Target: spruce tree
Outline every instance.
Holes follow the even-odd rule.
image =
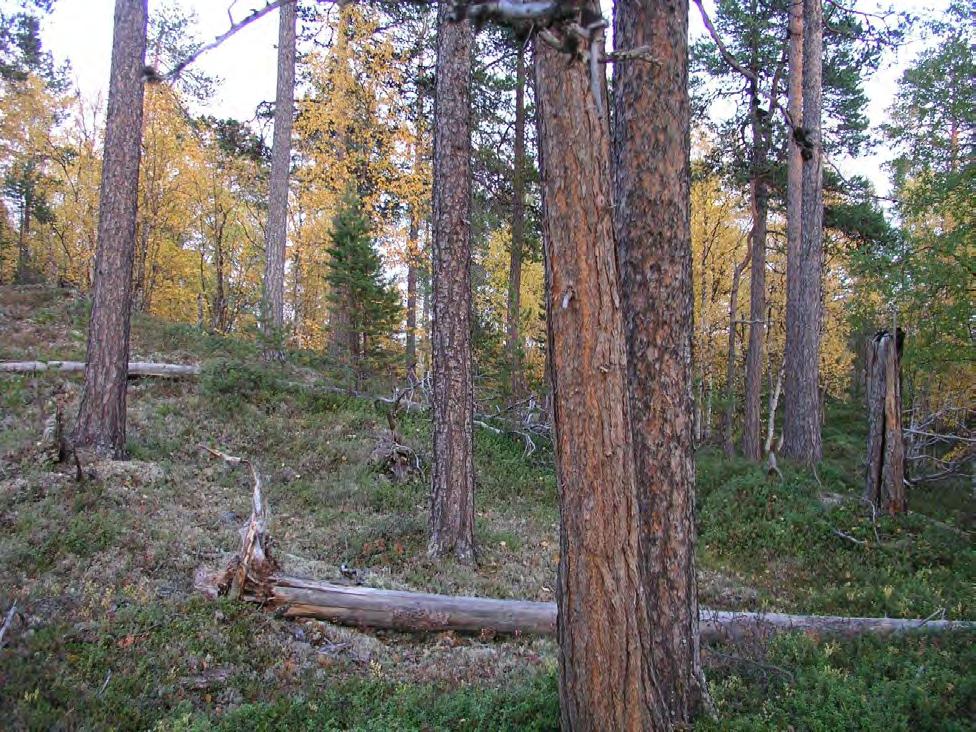
[[[389,340],[401,316],[399,294],[384,276],[381,259],[373,244],[370,220],[364,212],[361,199],[355,192],[349,191],[343,199],[332,223],[329,248],[330,264],[327,280],[330,288],[329,297],[331,306],[330,325],[337,354],[353,374],[357,388],[361,387],[367,375],[383,368],[389,354]]]

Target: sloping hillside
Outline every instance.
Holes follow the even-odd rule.
[[[0,714],[12,727],[370,729],[550,729],[556,727],[555,645],[551,640],[361,632],[315,621],[288,622],[258,608],[201,598],[192,588],[196,568],[220,563],[239,544],[238,529],[249,512],[249,476],[215,461],[200,444],[255,459],[265,477],[278,553],[290,573],[337,579],[341,563],[363,570],[369,586],[552,601],[558,550],[558,507],[550,454],[544,447],[526,459],[521,442],[483,430],[476,437],[478,567],[426,559],[428,423],[423,415],[402,416],[398,431],[420,458],[421,474],[396,485],[371,456],[387,435],[386,404],[330,391],[328,365],[312,354],[292,354],[288,366],[261,366],[253,344],[139,316],[133,326],[133,359],[203,364],[199,380],[132,380],[129,390],[129,461],[82,464],[49,464],[37,444],[55,400],[73,417],[80,378],[60,375],[0,376],[0,608],[18,607],[0,650]],[[706,450],[699,456],[700,588],[702,603],[713,607],[863,615],[976,617],[976,563],[972,546],[973,496],[965,486],[942,486],[910,499],[922,514],[874,522],[857,499],[862,444],[857,408],[837,405],[824,433],[829,457],[817,476],[786,468],[783,482],[744,462],[731,462]],[[976,701],[972,637],[830,642],[790,636],[733,648],[711,648],[706,656],[722,728],[840,728],[856,718],[863,729],[963,729]],[[65,291],[38,288],[0,288],[0,359],[84,359],[86,304]]]

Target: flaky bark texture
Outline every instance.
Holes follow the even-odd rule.
[[[132,274],[134,253],[143,110],[145,53],[147,38],[147,0],[116,0],[112,58],[102,174],[92,313],[89,328],[84,387],[72,441],[77,446],[93,446],[100,451],[119,457],[124,456],[126,436],[126,388],[130,325]]]
[[[750,236],[751,257],[749,339],[747,347],[742,447],[745,457],[757,462],[762,458],[761,431],[761,396],[766,328],[766,287],[765,283],[768,200],[767,168],[768,130],[758,107],[758,90],[753,86],[752,124],[752,139],[750,196],[752,225]]]
[[[265,234],[265,264],[262,306],[262,330],[266,342],[265,358],[272,360],[283,359],[282,340],[284,301],[284,268],[286,247],[288,199],[294,100],[297,0],[283,4],[280,8],[277,79],[268,216],[268,222]]]
[[[690,106],[688,90],[688,2],[680,0],[622,0],[615,4],[614,43],[620,50],[648,46],[656,64],[633,62],[614,65],[614,175],[617,244],[620,264],[622,301],[628,350],[630,406],[632,420],[637,493],[640,504],[640,565],[650,617],[647,657],[653,689],[645,689],[644,700],[653,710],[643,729],[671,729],[689,724],[703,708],[707,694],[700,661],[697,593],[694,560],[695,543],[692,376],[691,371],[692,301],[690,210]]]
[[[429,551],[432,556],[453,555],[463,562],[474,559],[474,476],[472,451],[473,429],[473,395],[470,329],[471,310],[470,243],[471,172],[470,167],[470,89],[472,30],[469,21],[451,22],[452,2],[441,0],[439,11],[437,50],[433,176],[433,317],[432,332],[433,410],[433,450],[434,454]]]
[[[819,355],[822,311],[823,202],[822,179],[821,102],[822,92],[822,0],[803,0],[803,48],[802,73],[803,121],[798,140],[791,144],[792,149],[798,141],[801,160],[801,196],[799,237],[788,250],[786,362],[786,397],[784,413],[784,455],[805,463],[817,463],[822,457],[821,410],[819,387]],[[795,207],[791,212],[796,219]]]
[[[613,231],[609,171],[609,139],[606,116],[594,103],[587,66],[538,41],[535,47],[535,71],[542,184],[550,378],[552,387],[557,477],[560,499],[560,553],[558,589],[559,685],[563,730],[629,730],[645,728],[650,709],[644,694],[647,686],[644,646],[647,637],[646,604],[641,588],[638,549],[638,522],[627,395],[626,357]]]
[[[901,362],[904,334],[899,328],[894,336],[888,331],[881,331],[874,336],[869,344],[867,370],[868,440],[865,498],[877,508],[893,515],[905,512],[907,508],[904,475],[905,454],[902,425]]]

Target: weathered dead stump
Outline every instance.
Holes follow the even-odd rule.
[[[203,449],[234,467],[244,464],[250,468],[254,482],[252,497],[252,513],[248,522],[241,530],[242,546],[240,551],[225,568],[216,572],[199,571],[195,583],[198,588],[212,595],[225,594],[232,600],[240,599],[246,590],[252,599],[271,595],[271,578],[280,566],[271,553],[271,539],[267,531],[267,512],[262,493],[263,483],[259,472],[252,462],[246,459],[230,455],[201,445]]]
[[[904,338],[904,332],[899,328],[894,335],[888,330],[879,331],[871,340],[868,351],[866,372],[868,417],[867,464],[865,497],[875,507],[892,515],[903,513],[907,510],[905,487],[905,456],[902,425],[901,362]]]

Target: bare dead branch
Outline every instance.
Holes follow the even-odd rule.
[[[217,36],[210,42],[203,45],[167,72],[160,74],[147,67],[146,80],[155,83],[173,80],[183,71],[205,53],[216,48],[241,30],[270,12],[284,5],[298,1],[296,0],[271,0],[262,8],[252,10],[250,14],[240,21],[234,21],[231,12],[236,0],[228,9],[228,17],[231,23],[229,28],[223,33]]]

